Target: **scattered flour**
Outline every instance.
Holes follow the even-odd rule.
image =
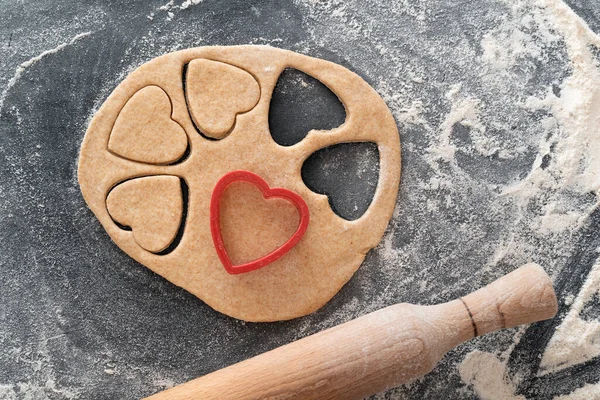
[[[476,132],[483,133],[486,129],[479,121],[479,110],[481,106],[481,102],[477,99],[469,98],[461,98],[459,95],[461,88],[461,84],[454,84],[444,97],[451,103],[451,109],[440,127],[439,142],[437,145],[431,148],[432,156],[428,161],[433,168],[437,170],[437,160],[441,160],[453,162],[456,148],[451,142],[451,136],[454,125],[458,123],[465,126],[473,127]]]
[[[55,54],[61,51],[68,46],[72,45],[79,40],[88,36],[93,32],[85,32],[79,34],[72,38],[69,42],[63,43],[52,49],[47,50],[32,58],[22,63],[17,67],[13,76],[8,82],[4,89],[0,95],[0,111],[2,110],[4,103],[5,99],[9,92],[12,88],[19,80],[22,76],[25,70],[33,65],[39,61],[43,58],[49,55]]]
[[[13,385],[0,385],[0,400],[11,400],[16,398],[17,397]]]
[[[13,400],[17,399],[24,400],[34,400],[51,398],[50,394],[60,395],[60,399],[76,399],[80,397],[80,393],[72,390],[63,389],[58,389],[56,386],[56,382],[52,379],[48,379],[44,386],[38,386],[27,383],[20,382],[15,385],[0,385],[0,400]]]
[[[175,0],[171,0],[160,7],[159,6],[158,11],[166,12],[167,17],[166,18],[167,21],[171,21],[175,16],[175,12],[182,10],[188,9],[189,7],[197,5],[203,2],[203,0],[186,0],[179,4],[175,4]],[[153,20],[155,16],[154,11],[147,16],[148,20]]]
[[[186,9],[191,6],[194,5],[200,4],[203,0],[186,0],[180,5],[180,9]]]
[[[600,45],[600,40],[578,16],[560,0],[540,0],[524,21],[536,21],[546,28],[540,37],[548,43],[557,39],[556,31],[565,42],[572,69],[571,75],[562,82],[560,98],[549,89],[544,98],[530,97],[522,104],[525,108],[550,111],[549,128],[558,125],[560,129],[549,129],[549,132],[558,132],[559,137],[550,136],[540,143],[540,154],[527,178],[505,190],[504,194],[513,198],[524,208],[532,198],[552,193],[543,208],[543,213],[537,222],[538,233],[545,234],[564,232],[580,225],[596,206],[586,209],[570,209],[560,198],[567,192],[582,195],[593,193],[600,199],[600,69],[590,50],[590,45]],[[600,262],[596,263],[577,297],[572,300],[572,307],[552,338],[542,357],[540,376],[589,360],[600,355],[600,321],[585,321],[579,316],[584,307],[600,289]],[[482,399],[523,399],[514,395],[514,385],[507,379],[505,362],[491,354],[475,351],[467,356],[460,366],[460,377],[471,386]],[[539,46],[517,26],[503,29],[499,36],[486,35],[482,40],[483,58],[492,68],[501,69],[513,66],[521,55],[539,56]],[[568,395],[558,397],[554,400],[600,399],[600,384],[588,385]],[[547,168],[540,168],[545,154],[551,154]],[[514,2],[513,7],[518,8],[521,2]]]
[[[600,73],[589,48],[591,44],[600,45],[600,40],[572,10],[559,0],[539,0],[529,9],[534,2],[505,0],[506,5],[513,10],[513,20],[498,24],[502,27],[480,38],[481,60],[492,76],[519,65],[524,57],[544,58],[543,46],[561,41],[565,42],[572,69],[570,75],[560,83],[561,93],[557,96],[550,87],[544,95],[523,99],[523,110],[548,110],[545,122],[549,135],[539,142],[539,152],[528,176],[514,185],[503,188],[502,195],[515,201],[524,210],[531,199],[547,196],[540,216],[531,222],[539,235],[565,234],[585,220],[593,208],[578,208],[563,200],[565,193],[586,194],[600,192]],[[417,125],[434,140],[423,159],[436,171],[439,167],[438,160],[448,162],[456,169],[456,146],[451,140],[452,129],[458,124],[469,128],[471,144],[469,151],[484,156],[496,155],[502,159],[510,159],[522,153],[522,148],[502,149],[484,121],[485,114],[492,112],[482,100],[465,91],[461,82],[451,86],[445,98],[450,108],[441,121],[433,122],[424,115],[430,106],[392,79],[382,80],[373,84],[391,109],[397,121],[404,126]],[[600,323],[580,319],[580,312],[600,288],[600,266],[596,264],[579,294],[571,299],[572,307],[552,339],[542,359],[543,374],[557,371],[600,354]],[[352,7],[339,0],[306,0],[314,16],[328,15],[341,21],[349,40],[363,41],[380,55],[382,63],[389,59],[392,71],[401,64],[406,80],[421,85],[427,84],[428,72],[415,65],[404,65],[391,45],[368,41],[379,36],[373,23],[360,23],[353,16]],[[482,399],[524,400],[523,396],[515,395],[515,382],[507,375],[506,356],[474,350],[466,356],[459,367],[460,378]],[[359,309],[368,312],[384,306],[388,291],[384,287],[378,301],[367,304],[355,298],[341,305],[332,318],[315,324],[311,319],[303,319],[297,330],[298,337],[349,319]],[[393,235],[387,234],[376,251],[384,265],[410,265],[411,253],[395,243]],[[0,399],[18,399],[17,392],[28,393],[30,399],[45,398],[49,392],[58,393],[51,375],[45,385],[33,386],[0,385]],[[0,95],[0,111],[8,93],[24,74],[25,70],[46,56],[58,52],[92,33],[86,32],[21,64]],[[170,21],[181,11],[200,4],[203,0],[186,0],[178,4],[171,0],[147,16],[151,21],[160,15]],[[396,7],[417,21],[427,21],[434,17],[434,11],[416,2],[401,0]],[[489,264],[494,266],[512,253],[524,252],[519,241],[512,237],[506,237],[490,257]],[[452,189],[454,183],[441,172],[418,183],[417,187],[424,190]],[[556,400],[600,399],[600,384],[586,386]],[[403,284],[413,283],[421,291],[435,292],[435,283],[414,274],[404,274]],[[432,211],[453,205],[452,197],[448,195],[437,201],[427,202],[426,208]],[[154,385],[166,388],[174,385],[175,381],[162,377],[155,380]],[[77,398],[78,393],[63,391],[63,398]],[[397,221],[402,205],[399,201],[392,218]],[[546,155],[551,156],[547,168],[540,168]],[[317,36],[315,42],[327,48],[331,47]],[[148,43],[161,45],[156,37],[149,37]],[[117,370],[110,366],[105,374],[116,374]],[[270,38],[255,38],[260,41],[283,41]],[[252,11],[257,15],[261,12],[254,7]],[[164,52],[175,50],[165,47]]]
[[[600,355],[600,320],[587,321],[579,317],[584,307],[596,294],[600,294],[600,262],[597,262],[588,276],[585,283],[564,320],[557,329],[547,348],[540,365],[542,374],[557,371],[573,365],[587,361]]]
[[[600,385],[586,385],[570,394],[562,396],[557,397],[553,400],[595,400],[600,399]]]
[[[459,372],[462,380],[471,385],[478,396],[483,400],[495,400],[499,399],[508,400],[527,400],[522,396],[514,396],[515,386],[506,375],[505,366],[495,355],[475,350],[467,355],[459,367]]]

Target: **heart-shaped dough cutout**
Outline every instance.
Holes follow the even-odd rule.
[[[222,197],[220,214],[221,230],[225,248],[229,257],[234,265],[240,265],[261,258],[275,250],[285,243],[295,232],[299,224],[299,213],[295,206],[288,201],[280,198],[272,198],[265,199],[261,191],[254,185],[245,181],[237,181],[231,183],[225,190]]]
[[[223,139],[234,127],[237,115],[249,111],[257,104],[260,97],[260,88],[258,83],[252,75],[244,70],[225,63],[204,59],[195,59],[188,64],[186,76],[186,98],[190,114],[196,126],[203,135],[215,139]]]
[[[120,224],[131,228],[134,239],[141,247],[151,252],[156,253],[163,251],[174,241],[181,223],[183,211],[183,197],[179,178],[174,176],[149,176],[126,181],[113,188],[108,195],[106,202],[108,212],[113,219]]]
[[[170,100],[164,90],[156,86],[147,86],[135,93],[127,102],[117,117],[109,139],[108,146],[110,152],[127,159],[152,164],[168,164],[177,161],[184,155],[188,145],[187,136],[183,128],[176,122],[171,119],[172,108]]]
[[[298,194],[284,188],[270,188],[266,182],[257,175],[247,171],[240,170],[228,173],[219,180],[213,191],[210,208],[211,218],[211,231],[216,251],[227,272],[234,274],[252,271],[270,264],[291,250],[300,240],[306,231],[309,221],[309,213],[308,206]],[[237,190],[229,190],[235,186]]]

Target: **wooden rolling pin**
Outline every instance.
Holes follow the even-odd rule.
[[[447,303],[431,306],[400,304],[391,306],[313,335],[151,396],[147,400],[236,399],[360,399],[399,385],[430,372],[445,353],[466,340],[500,329],[552,318],[557,313],[557,301],[550,279],[541,267],[535,264],[527,264],[474,293]]]

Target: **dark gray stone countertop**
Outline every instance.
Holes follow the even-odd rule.
[[[565,367],[543,369],[540,364],[557,327],[564,321],[598,257],[600,220],[595,191],[573,190],[564,174],[560,143],[577,133],[556,107],[531,106],[531,98],[559,102],[574,73],[573,41],[559,21],[561,1],[466,1],[432,0],[387,2],[354,0],[256,1],[98,1],[49,0],[34,2],[0,0],[0,399],[134,399],[146,396],[399,301],[432,305],[464,295],[531,260],[543,266],[555,281],[561,309],[555,320],[495,333],[453,349],[432,373],[410,384],[374,397],[382,399],[507,399],[508,392],[530,399],[551,399],[600,381],[600,358],[593,353]],[[381,94],[397,120],[402,142],[402,180],[396,211],[381,245],[370,252],[356,275],[326,306],[311,315],[291,321],[265,324],[245,323],[223,315],[128,257],[111,241],[82,198],[76,179],[79,147],[91,117],[118,83],[144,62],[169,52],[198,45],[267,44],[334,61],[358,73]],[[364,210],[372,192],[373,149],[358,146],[329,151],[307,166],[306,179],[330,194],[340,213]],[[569,0],[565,3],[596,32],[600,34],[600,3],[596,0]],[[589,322],[600,321],[599,295],[586,299],[578,318]],[[598,59],[600,48],[591,43],[579,50]],[[499,378],[507,391],[495,390]],[[537,178],[541,170],[549,171],[547,178]],[[578,223],[564,222],[570,214]]]

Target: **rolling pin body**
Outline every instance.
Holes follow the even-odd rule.
[[[489,285],[463,298],[439,305],[425,306],[402,304],[391,306],[289,344],[149,397],[148,400],[235,399],[360,399],[407,382],[431,371],[447,351],[470,338],[499,329],[537,321],[555,316],[558,304],[550,281],[541,267],[529,264],[503,277]]]

